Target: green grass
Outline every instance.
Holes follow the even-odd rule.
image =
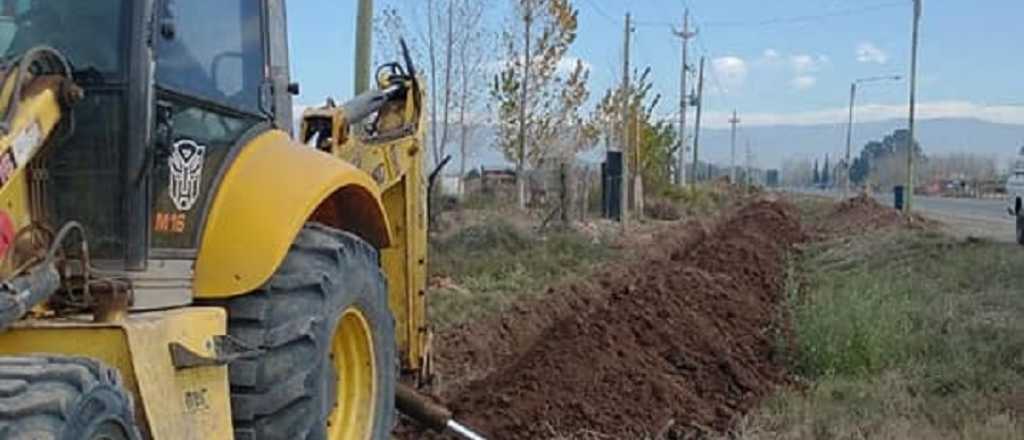
[[[889,230],[813,244],[792,260],[787,295],[793,329],[783,344],[793,371],[809,384],[771,399],[740,428],[741,438],[1024,438],[1024,425],[1018,421],[1019,411],[1024,411],[1024,399],[1013,405],[1014,396],[1024,396],[1024,249],[1008,244],[957,241],[932,231]]]
[[[548,286],[560,280],[585,275],[590,266],[606,259],[615,253],[606,244],[573,231],[555,231],[542,235],[520,229],[502,220],[490,220],[482,224],[466,228],[449,237],[431,243],[431,278],[451,280],[440,288],[432,289],[429,308],[432,323],[441,328],[493,315],[522,299],[543,294]]]

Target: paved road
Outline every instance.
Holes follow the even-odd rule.
[[[915,211],[928,217],[942,222],[948,231],[958,236],[970,236],[983,237],[1005,242],[1012,242],[1015,238],[1015,229],[1014,220],[1007,212],[1005,199],[970,199],[915,196],[913,200]],[[892,194],[879,194],[874,197],[881,203],[892,207],[893,199]],[[842,195],[838,192],[798,191],[803,192],[829,196],[838,198]]]

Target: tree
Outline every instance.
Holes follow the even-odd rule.
[[[817,160],[816,158],[814,162],[813,175],[813,185],[817,185],[821,183],[821,176],[819,172],[819,165]]]
[[[859,184],[871,183],[886,186],[899,184],[905,180],[906,168],[906,153],[909,143],[909,131],[904,129],[899,129],[886,136],[880,141],[871,141],[864,146],[859,157],[854,160],[850,172],[852,181]],[[914,146],[915,161],[923,164],[927,162],[927,158],[923,154],[920,144],[915,141]]]
[[[457,0],[455,17],[459,32],[455,44],[455,68],[458,85],[456,103],[458,114],[460,165],[460,185],[466,174],[467,160],[472,153],[470,139],[475,128],[481,121],[474,120],[474,114],[479,107],[487,83],[485,68],[489,59],[490,34],[485,27],[483,15],[491,2],[484,0]]]
[[[578,59],[570,69],[559,69],[577,35],[578,12],[569,0],[517,0],[512,8],[513,15],[502,35],[505,58],[501,72],[495,76],[491,94],[497,121],[498,144],[505,157],[516,166],[520,208],[525,206],[524,173],[528,167],[540,167],[547,160],[554,157],[567,157],[595,144],[580,109],[589,96],[588,84],[589,69]]]
[[[428,102],[430,109],[430,151],[434,164],[440,163],[445,158],[452,128],[451,113],[455,103],[453,92],[454,57],[456,52],[456,27],[461,28],[464,23],[456,23],[456,12],[458,0],[425,0],[412,3],[404,11],[393,5],[385,5],[375,20],[376,41],[379,49],[375,52],[388,58],[376,58],[377,64],[401,59],[397,51],[399,39],[408,35],[407,26],[402,17],[421,17],[426,23],[415,22],[413,27],[422,31],[407,41],[417,65],[422,67],[428,83]],[[422,5],[425,11],[419,9]]]
[[[812,171],[812,165],[810,161],[806,159],[791,159],[784,162],[782,168],[782,183],[787,186],[792,187],[805,187],[811,185],[813,180]]]
[[[661,99],[661,95],[650,96],[653,85],[650,79],[651,69],[647,67],[642,74],[633,74],[634,82],[624,89],[620,86],[609,88],[592,113],[590,122],[594,140],[603,138],[606,143],[610,143],[621,134],[623,117],[622,112],[624,100],[629,111],[629,131],[626,136],[630,157],[627,163],[631,174],[637,173],[637,166],[644,182],[645,191],[654,192],[663,188],[670,183],[671,169],[668,165],[673,164],[672,156],[678,143],[677,138],[678,133],[671,122],[656,120],[654,112]],[[634,145],[639,137],[639,145]]]
[[[822,170],[821,181],[820,183],[825,186],[830,186],[831,182],[831,173],[829,156],[826,155],[823,168]]]

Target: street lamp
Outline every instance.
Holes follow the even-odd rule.
[[[846,145],[845,172],[844,192],[843,197],[845,198],[849,196],[850,188],[851,149],[853,121],[854,117],[854,106],[857,87],[860,84],[885,81],[899,81],[903,78],[899,75],[892,75],[890,76],[881,76],[861,78],[855,80],[851,83],[850,90],[849,117],[847,131]]]

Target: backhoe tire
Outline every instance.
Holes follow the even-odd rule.
[[[252,346],[266,350],[257,358],[235,361],[229,365],[232,409],[236,439],[241,440],[357,440],[389,438],[394,419],[394,394],[396,367],[394,320],[388,307],[387,290],[376,250],[357,236],[317,224],[307,224],[298,235],[284,261],[270,280],[258,290],[228,301],[229,334]],[[346,356],[344,347],[362,347],[360,354]]]
[[[95,360],[77,357],[40,355],[20,357],[0,357],[0,440],[136,440],[141,438],[135,421],[132,399],[124,389],[118,372]]]

